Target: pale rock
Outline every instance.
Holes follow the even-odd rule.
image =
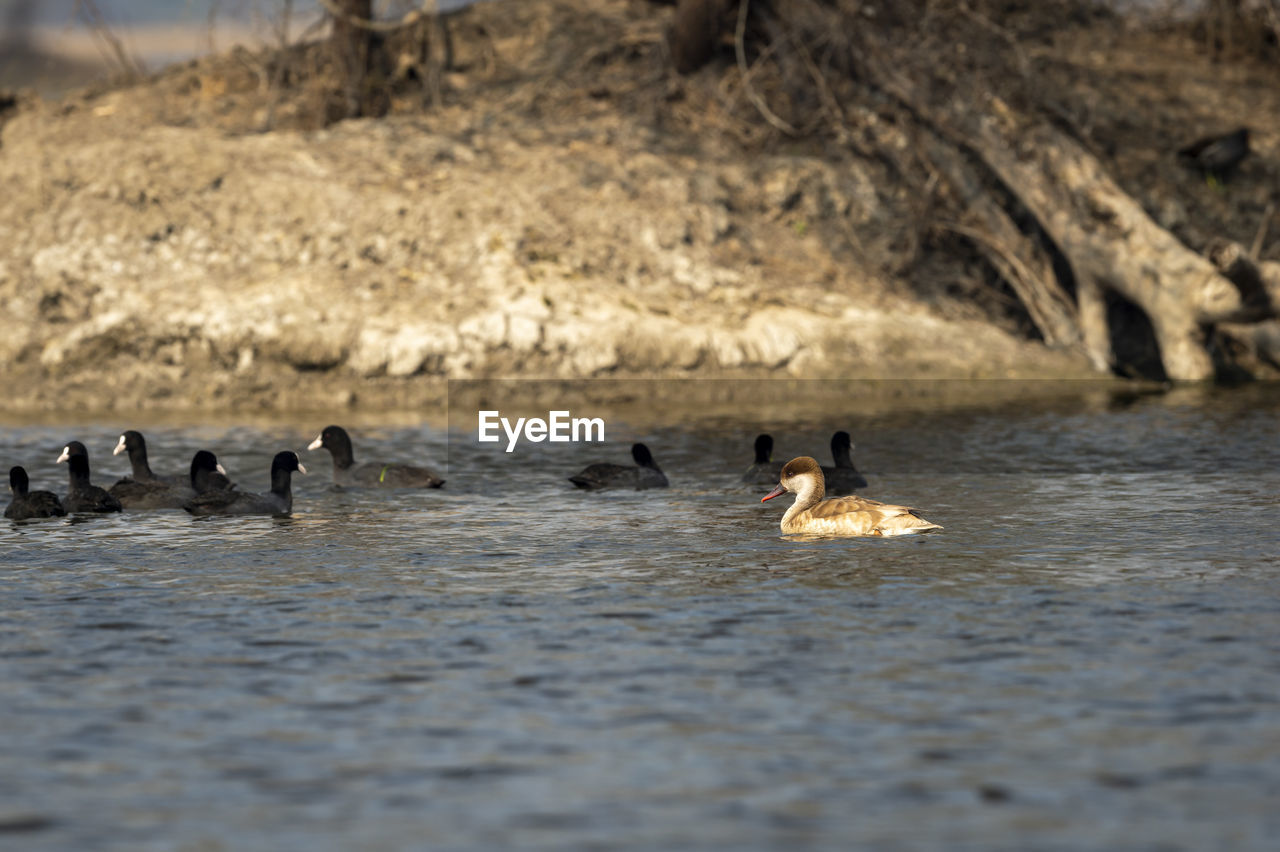
[[[542,326],[539,321],[529,316],[513,314],[507,314],[507,345],[514,350],[528,350],[535,349],[541,340],[542,332]]]
[[[39,361],[45,366],[57,366],[73,359],[77,352],[95,340],[127,334],[135,323],[135,318],[124,310],[116,309],[96,316],[75,326],[64,336],[51,339],[42,350]]]
[[[560,318],[548,323],[544,330],[544,350],[561,358],[561,374],[570,377],[574,375],[591,376],[617,367],[619,363],[618,348],[613,335],[603,333],[605,329],[610,327],[611,320],[605,312],[597,312],[591,318],[571,317]]]
[[[449,327],[436,324],[413,323],[394,328],[386,327],[366,327],[357,335],[352,351],[347,360],[347,366],[359,374],[369,376],[384,372],[390,376],[408,376],[424,371],[437,372],[450,352],[458,345],[458,335]]]
[[[552,316],[550,309],[543,298],[527,294],[514,299],[506,308],[506,343],[514,350],[522,351],[536,349],[543,338],[543,323]]]
[[[737,332],[726,329],[717,328],[710,331],[709,347],[718,365],[723,368],[734,368],[744,365],[745,357]]]
[[[471,338],[488,347],[496,347],[505,343],[507,339],[507,316],[501,309],[494,309],[469,317],[458,324],[458,332],[462,337]]]
[[[752,314],[743,331],[744,347],[752,363],[770,368],[783,367],[809,341],[818,340],[829,322],[822,317],[809,312],[796,309],[770,308]]]

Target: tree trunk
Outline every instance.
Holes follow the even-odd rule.
[[[1100,299],[1102,290],[1111,289],[1141,308],[1151,320],[1167,376],[1175,380],[1196,381],[1212,378],[1214,371],[1201,326],[1240,308],[1239,294],[1203,257],[1191,251],[1158,225],[1110,179],[1095,159],[1072,140],[1048,126],[1017,127],[1001,103],[994,102],[990,114],[977,122],[971,141],[986,163],[1035,215],[1068,259],[1080,289],[1082,315],[1097,316],[1101,309],[1085,302]],[[1110,363],[1112,357],[1102,329],[1085,327],[1081,330],[1094,363]]]
[[[1255,360],[1275,370],[1280,370],[1280,321],[1266,319],[1280,313],[1280,262],[1256,262],[1248,250],[1236,243],[1224,243],[1210,251],[1210,257],[1219,270],[1238,287],[1243,295],[1245,307],[1238,324],[1228,323],[1218,327],[1222,333],[1233,338],[1244,347]]]
[[[363,113],[364,93],[370,58],[372,34],[370,28],[361,24],[372,19],[372,0],[332,0],[333,22],[330,44],[346,117],[357,117]]]
[[[1280,262],[1256,262],[1250,251],[1238,243],[1228,242],[1214,247],[1210,252],[1210,259],[1226,278],[1236,285],[1243,297],[1242,309],[1232,320],[1244,322],[1264,320],[1277,315],[1277,308],[1280,304]]]
[[[710,59],[725,28],[725,15],[729,5],[728,0],[677,0],[670,42],[675,67],[680,74],[688,74],[699,69]]]

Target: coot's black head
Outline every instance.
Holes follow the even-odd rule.
[[[15,497],[20,497],[28,493],[29,483],[28,475],[22,466],[15,466],[10,469],[9,476],[10,490]]]
[[[756,438],[754,443],[755,463],[760,464],[770,463],[773,446],[773,440],[769,434],[761,434]]]
[[[331,425],[324,428],[318,437],[308,446],[309,451],[323,447],[333,452],[335,449],[350,448],[351,444],[348,434],[341,426]]]
[[[143,435],[139,432],[130,430],[123,433],[120,437],[116,446],[113,451],[113,455],[117,455],[123,452],[128,452],[131,458],[139,454],[145,458],[146,454],[146,443]]]
[[[83,457],[87,463],[88,457],[88,453],[86,448],[81,442],[73,440],[67,443],[56,461],[59,463],[70,460],[77,457]]]
[[[223,473],[225,476],[225,471],[217,460],[215,455],[211,451],[201,450],[195,453],[192,460],[190,468],[190,474],[194,483],[199,473]]]
[[[635,443],[631,449],[633,459],[638,466],[658,469],[649,450],[643,443]]]
[[[331,425],[325,428],[318,437],[309,444],[307,450],[313,450],[324,448],[330,452],[336,469],[345,469],[351,467],[354,463],[354,456],[351,441],[346,431],[341,426]]]
[[[833,451],[848,450],[852,448],[852,443],[850,434],[845,431],[837,431],[833,436],[831,440],[831,447]]]
[[[273,474],[278,471],[299,472],[304,474],[307,472],[305,468],[301,463],[296,453],[292,451],[281,451],[274,456],[271,469]]]
[[[87,482],[90,470],[88,452],[84,445],[78,441],[69,441],[56,461],[60,463],[64,461],[68,463],[70,476],[73,482]]]

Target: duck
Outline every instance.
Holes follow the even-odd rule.
[[[668,481],[654,460],[650,451],[643,443],[637,443],[632,446],[631,451],[635,466],[629,466],[610,463],[598,463],[590,465],[577,474],[568,478],[576,487],[585,490],[601,490],[617,488],[628,488],[636,490],[668,487]]]
[[[71,441],[65,446],[55,463],[67,462],[69,467],[69,489],[63,500],[64,507],[68,512],[77,513],[83,512],[102,513],[118,512],[122,510],[122,506],[118,499],[100,487],[93,485],[90,480],[90,469],[88,451],[80,441]]]
[[[23,466],[15,466],[10,469],[9,476],[10,490],[13,495],[11,501],[4,511],[4,517],[17,521],[33,519],[65,516],[67,513],[61,502],[54,493],[42,490],[29,491],[29,478]]]
[[[823,466],[822,471],[826,480],[826,487],[832,494],[847,494],[857,489],[867,487],[867,481],[852,463],[851,452],[853,445],[849,433],[844,431],[836,431],[832,437],[830,446],[834,462],[834,467]]]
[[[281,451],[274,456],[271,467],[271,487],[268,492],[257,494],[235,490],[211,490],[197,495],[182,507],[190,513],[196,516],[262,514],[280,516],[290,514],[292,507],[291,472],[308,473],[294,451]]]
[[[807,534],[827,536],[894,536],[926,532],[943,528],[918,516],[914,509],[854,496],[825,498],[825,482],[821,466],[812,457],[802,456],[787,462],[782,469],[779,485],[761,500],[767,501],[789,491],[796,494],[796,500],[783,516],[780,526],[784,534]]]
[[[117,455],[123,452],[127,453],[131,465],[132,479],[138,482],[156,482],[176,486],[183,486],[187,484],[187,477],[181,474],[165,475],[157,475],[150,469],[145,438],[139,431],[129,430],[121,434],[112,454]],[[122,484],[127,477],[116,484]]]
[[[777,482],[783,465],[780,461],[776,462],[772,461],[773,439],[769,434],[761,434],[755,439],[754,446],[755,460],[751,466],[747,468],[742,477],[742,482],[753,485],[771,486]]]
[[[236,489],[236,485],[229,480],[225,470],[211,451],[201,450],[194,454],[190,468],[190,485],[193,492],[197,495],[213,491],[228,491]]]
[[[335,488],[369,487],[414,488],[441,488],[446,480],[430,468],[399,463],[354,462],[352,441],[346,430],[339,426],[329,425],[306,447],[310,452],[323,447],[330,452],[333,460],[334,470],[333,480]]]

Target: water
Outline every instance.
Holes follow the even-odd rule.
[[[369,417],[350,423],[359,459],[448,461],[449,482],[442,492],[331,493],[326,456],[301,450],[330,418],[148,423],[48,418],[0,427],[0,460],[25,463],[36,486],[63,490],[65,471],[51,462],[68,438],[86,441],[102,485],[126,468],[108,454],[122,428],[144,428],[156,470],[180,469],[196,447],[213,448],[243,488],[265,489],[270,455],[295,447],[313,472],[296,480],[293,518],[196,519],[170,511],[0,526],[0,846],[27,849],[309,849],[633,848],[1264,849],[1280,833],[1280,523],[1280,394],[1262,388],[1123,399],[1100,393],[966,405],[843,405],[846,414],[781,404],[652,410],[612,419],[606,447],[526,445],[510,456],[468,440],[465,409],[451,420]],[[737,482],[764,410],[781,454],[821,453],[835,428],[850,430],[872,495],[911,503],[946,531],[907,540],[786,541],[776,527],[789,496],[765,504]],[[632,439],[646,440],[674,483],[668,492],[579,494],[562,478],[591,460],[623,460]]]

